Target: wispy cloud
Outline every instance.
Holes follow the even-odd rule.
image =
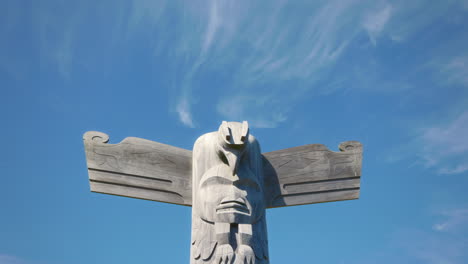
[[[52,66],[65,78],[70,77],[76,65],[84,64],[95,65],[95,56],[103,56],[99,60],[105,61],[104,56],[109,48],[122,42],[145,39],[153,49],[155,63],[165,64],[169,86],[173,90],[170,108],[181,122],[192,128],[196,122],[198,106],[213,108],[212,114],[235,120],[246,119],[268,127],[274,127],[287,120],[292,105],[305,98],[309,99],[325,94],[337,93],[344,90],[346,84],[360,78],[350,67],[337,68],[348,55],[355,53],[357,45],[366,56],[373,56],[363,51],[362,46],[368,49],[376,48],[378,40],[385,35],[406,36],[437,18],[446,15],[435,7],[427,7],[428,12],[419,12],[420,8],[428,5],[423,1],[416,1],[407,7],[405,1],[379,1],[337,0],[304,2],[300,4],[286,0],[268,1],[223,1],[211,0],[202,5],[197,2],[159,1],[142,0],[129,3],[125,1],[116,1],[109,13],[107,6],[92,7],[99,14],[106,13],[102,27],[94,32],[95,35],[107,34],[100,42],[100,52],[88,53],[83,56],[76,56],[81,43],[88,32],[83,32],[86,17],[81,16],[90,7],[80,2],[70,6],[58,3],[54,5],[35,5],[34,22],[38,30],[42,67]],[[237,98],[251,96],[249,100],[236,100],[238,111],[226,111],[218,105],[232,102],[231,98]],[[348,66],[359,68],[367,78],[375,65],[362,66],[355,58]],[[460,71],[467,68],[461,61],[453,61],[446,70]],[[197,103],[189,96],[180,96],[180,94],[208,94],[208,99],[201,98]],[[453,78],[466,81],[461,73]],[[258,104],[256,101],[270,100],[268,104]],[[91,58],[86,63],[76,62],[87,60],[79,57]],[[213,87],[213,80],[217,81],[218,88]],[[347,79],[345,83],[336,79]],[[99,65],[89,67],[105,68]],[[58,14],[53,10],[62,10]]]
[[[183,98],[179,100],[176,109],[176,111],[178,115],[181,122],[185,125],[189,127],[194,128],[195,127],[194,123],[190,109],[190,105],[189,101],[187,97],[183,97]]]
[[[220,101],[217,106],[217,111],[230,120],[249,120],[249,122],[252,127],[265,128],[274,128],[278,123],[283,122],[286,118],[287,114],[284,109],[278,109],[270,108],[267,106],[273,102],[275,102],[267,97],[263,97],[257,98],[249,96],[233,96]],[[269,118],[267,119],[264,112],[258,112],[259,107],[261,109],[270,109]]]
[[[403,1],[384,1],[330,0],[332,1],[316,1],[298,4],[288,1],[270,1],[267,6],[263,1],[237,1],[233,2],[211,1],[202,8],[196,5],[183,6],[183,12],[177,13],[174,31],[180,34],[167,49],[166,54],[176,54],[174,61],[179,65],[177,78],[185,80],[179,89],[184,92],[191,91],[202,93],[206,89],[212,89],[209,83],[202,80],[221,79],[223,84],[219,92],[210,97],[210,105],[216,105],[217,114],[224,118],[235,119],[261,120],[268,126],[274,127],[287,120],[289,111],[292,105],[305,98],[312,99],[324,94],[340,93],[348,87],[347,83],[358,83],[363,78],[372,79],[373,84],[368,86],[384,86],[376,76],[368,73],[374,73],[376,63],[359,63],[359,56],[353,55],[353,62],[344,62],[354,53],[362,54],[364,60],[373,61],[372,55],[365,50],[376,48],[379,39],[387,35],[386,42],[398,35],[402,41],[421,29],[447,14],[446,10],[454,6],[446,3],[435,11],[423,1],[417,1],[409,6]],[[220,105],[236,101],[236,110],[227,111]],[[190,102],[192,118],[196,119],[195,103]],[[251,104],[256,100],[263,101],[267,99],[271,100],[269,104]],[[231,100],[247,96],[254,98],[249,100]],[[363,42],[365,34],[373,45]],[[420,12],[421,7],[426,7],[430,12]],[[357,71],[364,72],[364,76],[357,76]],[[274,109],[282,114],[272,113],[269,109]],[[336,79],[347,80],[342,82]]]
[[[131,1],[129,9],[129,16],[126,27],[127,27],[127,38],[134,33],[141,31],[151,33],[160,21],[162,13],[164,12],[166,5],[166,1],[138,0],[140,1]]]
[[[34,28],[37,33],[38,42],[41,64],[41,68],[51,68],[56,70],[63,78],[68,79],[72,75],[73,67],[76,66],[75,61],[75,56],[76,44],[78,40],[77,30],[79,25],[84,19],[80,16],[86,7],[85,5],[80,3],[68,4],[57,2],[47,2],[49,3],[34,4],[32,8],[32,18],[34,22]]]
[[[437,147],[437,152],[442,155],[459,154],[464,153],[468,151],[468,111],[460,115],[447,125],[438,126],[427,129],[423,135],[423,139],[428,143],[428,148],[432,149]]]
[[[419,70],[429,76],[430,83],[423,88],[415,86],[412,90],[420,95],[416,98],[411,99],[417,105],[421,102],[421,98],[431,98],[433,109],[427,108],[411,122],[414,124],[408,134],[413,134],[412,138],[401,145],[394,148],[394,154],[388,155],[387,161],[392,162],[404,159],[414,159],[414,152],[418,156],[413,164],[421,165],[438,174],[447,175],[468,173],[468,118],[466,90],[468,86],[468,57],[465,51],[454,49],[452,45],[456,46],[460,43],[444,43],[452,48],[448,51],[438,52],[432,57],[427,59],[427,63]],[[437,120],[433,119],[438,116]]]
[[[358,258],[350,262],[358,264],[391,263],[414,263],[437,264],[464,264],[468,253],[468,241],[465,237],[466,233],[457,234],[453,233],[442,232],[435,230],[425,230],[421,228],[407,228],[402,227],[392,232],[389,241],[381,241],[382,247]]]
[[[396,1],[391,1],[393,9],[392,15],[392,19],[385,31],[392,40],[399,42],[404,42],[411,41],[413,37],[418,37],[420,33],[426,30],[432,30],[434,26],[434,23],[441,24],[445,23],[450,19],[454,12],[460,9],[459,0],[451,0],[429,3],[423,0],[414,0],[410,2],[402,0],[394,0]]]
[[[466,233],[468,230],[468,209],[464,208],[458,208],[438,213],[446,219],[433,225],[433,231],[413,230],[407,230],[399,235],[401,239],[399,243],[407,250],[409,254],[419,259],[431,264],[462,264],[468,255],[468,241],[466,238]]]
[[[221,19],[218,8],[218,1],[215,0],[210,2],[210,11],[205,36],[203,41],[202,54],[205,54],[209,49],[214,39],[215,35],[221,24]]]
[[[440,174],[451,174],[462,173],[468,170],[468,111],[466,111],[453,120],[448,124],[432,127],[425,130],[421,137],[424,145],[422,154],[425,161],[425,165],[428,167],[438,166]],[[446,164],[448,157],[452,159],[457,158],[459,164],[451,165],[454,167],[443,166]]]
[[[441,70],[441,77],[443,82],[451,84],[460,84],[468,86],[468,55],[463,55],[451,59],[450,61],[440,66]]]
[[[445,219],[442,221],[433,225],[433,229],[437,231],[448,231],[461,232],[460,228],[465,228],[463,229],[467,230],[468,224],[468,209],[464,208],[458,208],[460,209],[455,209],[441,212],[440,215],[442,215]]]
[[[460,264],[464,263],[463,260],[467,255],[467,241],[461,236],[444,236],[430,232],[408,229],[410,230],[402,230],[400,237],[396,239],[395,243],[398,243],[399,245],[410,257],[428,264]]]
[[[384,6],[377,10],[368,14],[365,19],[363,23],[363,27],[367,30],[369,37],[374,45],[376,45],[376,40],[378,36],[383,30],[385,26],[391,17],[393,11],[393,7],[389,4],[385,2]]]
[[[439,173],[442,174],[459,174],[468,171],[468,164],[458,164],[460,165],[456,165],[453,167],[443,167],[438,170]]]
[[[202,9],[194,7],[181,19],[181,23],[191,23],[192,31],[172,45],[177,48],[178,60],[190,58],[193,66],[178,68],[184,80],[183,91],[197,90],[202,92],[203,88],[195,82],[205,75],[224,77],[223,93],[218,96],[216,106],[218,114],[225,118],[236,120],[247,119],[253,124],[264,127],[273,127],[286,120],[289,106],[313,89],[320,89],[314,84],[322,78],[321,73],[328,70],[340,57],[353,40],[363,29],[361,22],[367,11],[367,6],[355,0],[333,1],[296,5],[283,1],[270,2],[268,7],[261,3],[241,1],[230,3],[211,1],[209,7]],[[189,41],[191,49],[180,48],[187,46],[182,41]],[[180,102],[175,105],[192,105],[192,102]],[[298,14],[292,20],[290,13]],[[224,74],[229,70],[229,75]]]

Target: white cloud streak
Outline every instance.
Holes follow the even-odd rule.
[[[384,242],[380,250],[376,250],[369,252],[368,256],[360,256],[360,258],[351,261],[351,263],[361,264],[366,263],[370,264],[379,263],[414,263],[437,264],[464,264],[468,254],[468,241],[464,236],[465,233],[459,234],[454,233],[442,232],[435,230],[424,230],[421,228],[400,228],[393,233],[389,242]]]
[[[463,55],[454,58],[446,64],[441,66],[442,77],[446,83],[453,84],[461,84],[468,87],[468,55]]]
[[[443,167],[438,170],[438,173],[441,174],[460,174],[465,172],[468,171],[468,164],[460,164],[453,167]]]
[[[241,120],[239,121],[248,120],[251,127],[264,128],[271,128],[275,127],[279,123],[285,121],[286,117],[286,113],[284,109],[278,109],[270,108],[270,116],[267,120],[262,112],[258,113],[255,109],[262,108],[267,108],[271,101],[268,97],[255,98],[248,96],[234,96],[226,99],[219,102],[217,106],[217,111],[230,120]]]
[[[462,231],[459,229],[464,229],[468,230],[467,228],[468,226],[468,209],[463,208],[459,209],[455,209],[447,211],[442,212],[439,214],[443,216],[447,219],[444,219],[446,220],[433,225],[433,229],[437,231],[447,231],[458,232]]]
[[[234,65],[238,66],[229,68],[230,75],[223,88],[226,95],[221,95],[216,104],[218,112],[222,117],[234,120],[248,119],[252,124],[263,127],[274,127],[287,119],[288,107],[312,89],[318,89],[314,84],[322,78],[321,73],[330,69],[358,34],[366,30],[372,30],[377,35],[376,26],[371,29],[364,29],[362,21],[367,12],[369,3],[364,4],[354,0],[337,1],[337,0],[306,4],[299,6],[283,1],[270,2],[268,7],[261,3],[241,1],[229,2],[211,1],[209,7],[201,8],[191,5],[181,18],[180,22],[192,28],[189,32],[182,28],[184,34],[173,45],[177,51],[177,61],[191,59],[191,66],[179,69],[183,77],[182,93],[189,93],[200,88],[194,83],[201,74],[219,74],[221,69]],[[190,100],[186,102],[178,102],[176,107],[180,109],[180,105],[189,106],[183,111],[176,111],[192,115],[190,106],[194,105]],[[384,27],[385,21],[379,21],[379,29]],[[286,82],[296,82],[295,87],[288,86]],[[270,99],[268,104],[254,103],[258,101],[262,102]],[[390,12],[382,14],[389,20]],[[290,17],[291,12],[299,15]],[[238,53],[240,47],[244,50]],[[284,93],[287,88],[290,92]],[[272,112],[271,108],[278,109]]]
[[[407,36],[410,31],[402,27],[415,17],[422,17],[418,25],[428,24],[434,13],[416,11],[426,3],[419,1],[405,9],[403,2],[345,0],[312,1],[299,4],[289,1],[222,1],[212,0],[201,6],[198,2],[158,1],[143,0],[130,3],[119,1],[114,5],[109,25],[118,25],[99,32],[112,32],[105,38],[113,40],[101,47],[102,51],[122,40],[130,41],[138,32],[151,36],[156,60],[167,59],[167,67],[172,77],[170,89],[176,88],[172,99],[171,110],[178,113],[179,120],[188,126],[194,126],[196,115],[194,110],[197,103],[190,97],[179,94],[204,94],[204,89],[212,89],[210,80],[222,76],[223,87],[209,99],[210,103],[223,118],[256,120],[263,126],[273,127],[287,120],[290,107],[305,97],[343,91],[345,83],[336,81],[336,76],[352,75],[351,71],[334,72],[335,67],[350,50],[357,40],[362,41],[362,35],[366,34],[375,46],[379,37],[390,34]],[[83,22],[79,12],[90,8],[77,3],[71,8],[60,6],[61,14],[54,14],[55,6],[37,6],[35,23],[38,27],[42,60],[52,64],[65,79],[72,75],[73,67],[80,58],[76,57],[77,42],[85,33],[79,31],[79,27]],[[218,106],[232,98],[251,96],[250,100],[238,100],[238,108],[242,110],[228,112]],[[455,60],[447,69],[465,69],[467,65]],[[257,100],[261,101],[270,100],[268,104],[251,104]],[[456,78],[463,80],[464,75],[460,74]],[[333,82],[339,85],[322,85]]]
[[[154,29],[158,22],[160,22],[162,12],[163,12],[166,5],[166,1],[141,0],[136,1],[131,1],[130,12],[128,21],[127,26],[127,33],[134,33],[134,31],[143,30]]]
[[[456,154],[464,153],[468,151],[468,111],[463,113],[449,124],[445,126],[435,127],[430,128],[426,130],[422,138],[428,143],[430,148],[437,148],[439,153],[443,155]]]
[[[71,12],[58,3],[50,3],[43,5],[36,5],[34,8],[35,14],[34,12],[35,25],[39,34],[39,44],[42,67],[47,68],[53,65],[63,78],[69,78],[71,74],[74,56],[73,48],[74,48],[73,44],[75,40],[75,26],[78,20],[78,8],[73,8]],[[61,9],[63,13],[56,13],[55,9]]]
[[[337,67],[356,45],[367,46],[362,41],[363,34],[367,35],[372,48],[376,47],[379,39],[405,41],[419,31],[447,14],[447,10],[454,7],[453,3],[429,5],[423,1],[416,1],[409,4],[404,1],[384,1],[330,0],[296,4],[286,1],[263,2],[241,1],[210,1],[204,7],[194,4],[176,7],[181,12],[176,14],[178,27],[173,28],[179,35],[165,53],[175,54],[174,59],[182,65],[177,76],[185,84],[176,86],[184,93],[203,93],[206,85],[197,83],[202,75],[217,76],[228,71],[230,76],[225,80],[222,93],[217,93],[215,97],[217,113],[224,118],[258,120],[273,127],[288,119],[289,107],[305,97],[311,98],[325,94],[341,92],[349,82],[358,82],[368,78],[374,87],[379,80],[374,74],[376,64],[360,65],[359,69],[337,70]],[[274,100],[268,104],[245,105],[255,100],[237,100],[239,110],[227,112],[224,108],[232,109],[231,98],[245,97],[250,96],[261,101],[266,98]],[[187,110],[195,120],[196,116],[192,109],[196,104],[189,100]],[[457,61],[449,66],[457,70],[465,66]],[[224,102],[229,102],[230,107],[220,107]],[[281,114],[271,113],[270,108],[278,110]],[[365,76],[357,76],[356,71],[363,72]],[[409,85],[397,83],[391,87]],[[337,77],[348,81],[339,83]],[[378,83],[379,88],[386,85]],[[323,85],[333,83],[339,85]]]
[[[179,117],[179,120],[185,125],[191,128],[193,128],[195,127],[194,123],[190,110],[190,105],[189,101],[187,97],[183,97],[183,98],[179,100],[176,109],[176,111]]]
[[[378,10],[369,14],[365,19],[363,23],[363,27],[367,30],[369,37],[373,44],[376,45],[376,40],[378,36],[384,29],[390,18],[393,11],[393,7],[389,4],[385,4],[383,8],[381,8]]]
[[[218,7],[218,2],[219,1],[213,0],[210,5],[210,10],[209,19],[207,25],[205,36],[202,49],[202,56],[208,51],[214,39],[215,35],[221,24],[221,18],[219,14]]]
[[[442,167],[438,170],[440,174],[458,174],[468,171],[468,158],[466,157],[468,153],[468,110],[459,116],[450,123],[446,125],[429,128],[425,130],[422,136],[422,140],[424,145],[423,152],[423,157],[427,167],[432,167],[437,166]],[[453,167],[442,166],[442,163],[448,159],[452,159],[454,158],[461,158],[461,162]]]
[[[419,232],[415,232],[412,234],[415,238],[406,238],[406,241],[402,241],[408,251],[408,254],[415,257],[416,259],[428,264],[464,264],[463,260],[466,256],[466,252],[467,248],[464,239],[452,238],[441,238],[429,233]]]

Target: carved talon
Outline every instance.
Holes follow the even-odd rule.
[[[240,245],[238,249],[238,254],[237,252],[235,264],[255,264],[256,262],[256,260],[255,255],[253,250],[250,246],[244,245]]]
[[[218,246],[216,251],[215,260],[214,264],[231,264],[233,263],[234,253],[232,246],[228,244]]]

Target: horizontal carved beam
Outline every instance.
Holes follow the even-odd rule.
[[[271,208],[296,205],[347,200],[358,199],[360,191],[360,183],[362,156],[362,144],[356,141],[343,142],[339,147],[342,152],[334,152],[327,149],[324,145],[318,144],[313,144],[266,153],[264,154],[264,166],[267,207]]]
[[[192,199],[191,176],[191,151],[139,138],[127,138],[117,144],[107,144],[109,138],[105,133],[91,131],[84,134],[84,140],[87,162],[91,191],[95,192],[129,197],[170,203],[182,205],[191,206]]]

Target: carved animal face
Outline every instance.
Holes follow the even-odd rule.
[[[245,120],[243,123],[233,122],[229,122],[223,121],[219,128],[218,133],[218,155],[221,161],[228,165],[231,169],[231,173],[232,175],[236,174],[239,164],[244,155],[245,150],[248,148],[248,139],[249,133],[248,124]]]
[[[263,189],[260,175],[255,175],[256,170],[251,166],[258,166],[251,160],[258,160],[260,154],[258,149],[249,148],[249,139],[254,139],[249,136],[248,124],[244,121],[243,123],[233,122],[223,122],[220,127],[217,133],[217,141],[214,148],[216,152],[214,156],[210,156],[216,160],[209,161],[208,171],[204,171],[198,184],[198,191],[196,192],[195,203],[199,216],[203,219],[210,222],[239,223],[255,223],[264,213]]]
[[[259,220],[264,213],[264,206],[262,189],[257,177],[245,166],[240,166],[237,174],[233,175],[230,167],[225,164],[221,164],[210,169],[203,176],[200,182],[197,200],[200,217],[206,221],[213,222],[251,224]]]

